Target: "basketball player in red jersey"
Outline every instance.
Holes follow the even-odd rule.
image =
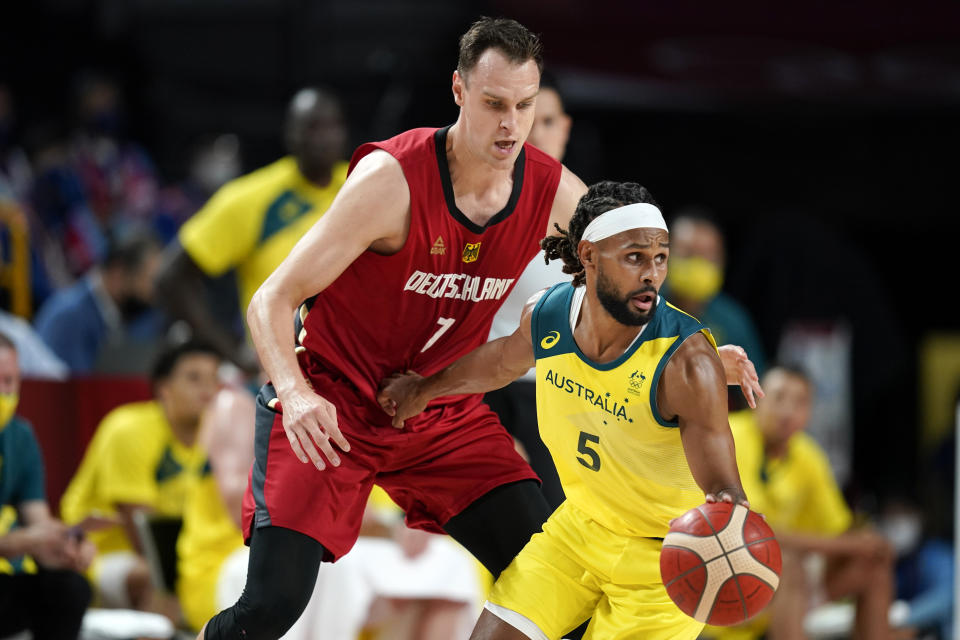
[[[565,228],[586,185],[552,158],[524,143],[532,125],[542,63],[540,41],[514,20],[483,18],[463,35],[452,89],[461,114],[447,129],[414,129],[386,141],[363,145],[354,153],[350,176],[329,209],[256,293],[246,315],[259,357],[271,381],[258,394],[254,462],[244,507],[245,531],[251,548],[246,588],[238,603],[214,617],[200,634],[212,640],[278,638],[295,622],[309,598],[321,560],[332,561],[347,552],[356,540],[367,495],[375,481],[405,510],[408,526],[453,535],[496,576],[504,569],[551,513],[530,468],[514,451],[512,440],[478,395],[439,398],[397,432],[375,400],[380,380],[408,368],[429,376],[485,342],[494,313],[555,222]],[[756,380],[745,357],[733,353],[728,376]],[[289,319],[296,313],[300,323],[294,333]]]

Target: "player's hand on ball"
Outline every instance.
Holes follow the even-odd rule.
[[[723,502],[741,505],[749,509],[750,505],[745,495],[741,489],[733,488],[726,488],[713,492],[705,494],[705,503],[712,503]]]
[[[340,465],[340,457],[331,445],[332,440],[343,452],[348,452],[351,448],[338,428],[336,406],[312,391],[287,393],[280,403],[271,408],[282,413],[282,423],[290,445],[298,459],[303,463],[312,462],[318,470],[324,470],[326,466],[325,459],[335,467]]]
[[[735,345],[722,345],[718,350],[726,375],[728,385],[739,385],[750,408],[756,409],[756,398],[761,398],[765,395],[760,385],[758,376],[754,365],[743,348]]]
[[[708,504],[722,503],[737,504],[741,505],[748,509],[750,508],[749,502],[742,490],[733,488],[726,488],[705,494],[705,503]],[[670,520],[670,526],[672,526],[683,516],[679,516]]]
[[[377,397],[378,402],[383,410],[392,417],[392,425],[399,430],[403,428],[405,420],[417,415],[424,410],[429,400],[421,392],[424,378],[412,370],[405,373],[395,373],[382,381]]]
[[[738,504],[720,501],[696,507],[675,519],[664,539],[660,557],[661,578],[669,596],[683,612],[701,622],[724,626],[739,624],[759,613],[769,603],[778,587],[782,565],[781,551],[772,530],[759,515]]]

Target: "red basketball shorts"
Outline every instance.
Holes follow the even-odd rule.
[[[248,541],[254,527],[279,526],[296,530],[317,540],[326,548],[325,560],[332,561],[346,553],[357,539],[366,502],[373,484],[379,484],[405,512],[408,526],[439,533],[446,522],[484,494],[501,485],[538,477],[514,449],[513,440],[479,396],[466,396],[454,403],[428,408],[421,416],[407,421],[404,430],[393,429],[386,415],[347,383],[329,374],[311,379],[314,388],[337,407],[338,426],[352,448],[347,452],[339,452],[342,465],[319,471],[310,463],[301,463],[293,453],[282,425],[282,415],[266,406],[276,394],[271,384],[265,385],[258,394],[256,412],[255,459],[243,505],[244,533]]]

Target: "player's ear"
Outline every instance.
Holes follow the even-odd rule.
[[[596,248],[593,243],[585,240],[581,240],[578,245],[578,255],[581,263],[586,269],[588,266],[595,267],[596,257]]]
[[[465,87],[465,80],[458,70],[454,70],[452,80],[452,90],[455,102],[458,106],[462,107],[464,103],[464,97],[463,95]]]

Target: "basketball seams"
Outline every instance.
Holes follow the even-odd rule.
[[[680,580],[688,576],[694,572],[706,568],[706,564],[701,559],[701,563],[677,575],[667,583],[664,586],[668,588],[679,580]],[[672,546],[669,548],[680,549],[685,549],[682,547],[678,547]]]
[[[699,590],[698,598],[693,609],[694,613],[698,611],[706,593],[710,575],[706,560],[704,560],[703,556],[694,549],[687,546],[675,546],[674,548],[688,550],[700,559],[701,564],[685,572],[676,578],[683,577],[689,575],[693,572],[702,568],[705,574],[705,581],[704,588]],[[675,538],[688,539],[700,541],[701,537],[675,532],[669,532],[664,540],[664,547],[669,547],[669,540]],[[708,519],[701,511],[701,516],[712,530],[713,528]],[[675,583],[676,579],[670,581],[670,585]]]
[[[736,554],[735,559],[739,560],[743,559],[743,565],[734,573],[747,575],[751,575],[776,590],[779,584],[779,578],[774,570],[768,567],[762,562],[754,557],[745,549],[739,549]]]
[[[741,505],[711,503],[692,508],[682,521],[674,523],[664,539],[662,560],[670,559],[669,568],[661,563],[661,571],[674,574],[665,585],[672,597],[683,595],[684,603],[683,610],[699,621],[725,625],[746,621],[769,601],[769,596],[779,587],[779,548],[775,537],[761,518]],[[702,567],[705,579],[702,587],[689,581],[697,574],[696,583]],[[748,529],[751,536],[760,535],[764,537],[747,540]],[[687,552],[692,555],[680,560]],[[697,565],[691,567],[689,563],[697,561]],[[763,604],[757,607],[758,598]],[[735,606],[738,599],[741,607]],[[693,613],[688,609],[693,604]]]
[[[749,556],[749,551],[745,551],[745,545],[744,531],[749,511],[741,505],[734,505],[729,519],[722,532],[724,532],[734,524],[734,517],[740,518],[739,527],[739,540],[744,543],[735,549],[724,553],[724,557],[727,561],[733,574],[734,583],[738,592],[743,610],[743,620],[749,619],[749,613],[742,586],[741,586],[738,573],[734,568],[731,554],[743,549]]]
[[[726,562],[740,598],[741,605],[743,609],[743,619],[745,620],[749,617],[746,601],[730,556],[735,551],[744,548],[744,544],[728,551],[723,540],[730,537],[724,534],[732,525],[736,526],[735,522],[739,519],[740,541],[744,540],[743,531],[746,523],[747,509],[741,505],[734,505],[727,521],[718,532],[705,512],[703,505],[697,507],[718,541],[723,551],[723,557]],[[710,613],[711,615],[716,604],[716,597],[722,587],[730,578],[726,578],[712,595],[713,601]],[[709,583],[709,566],[708,569],[708,585]]]

